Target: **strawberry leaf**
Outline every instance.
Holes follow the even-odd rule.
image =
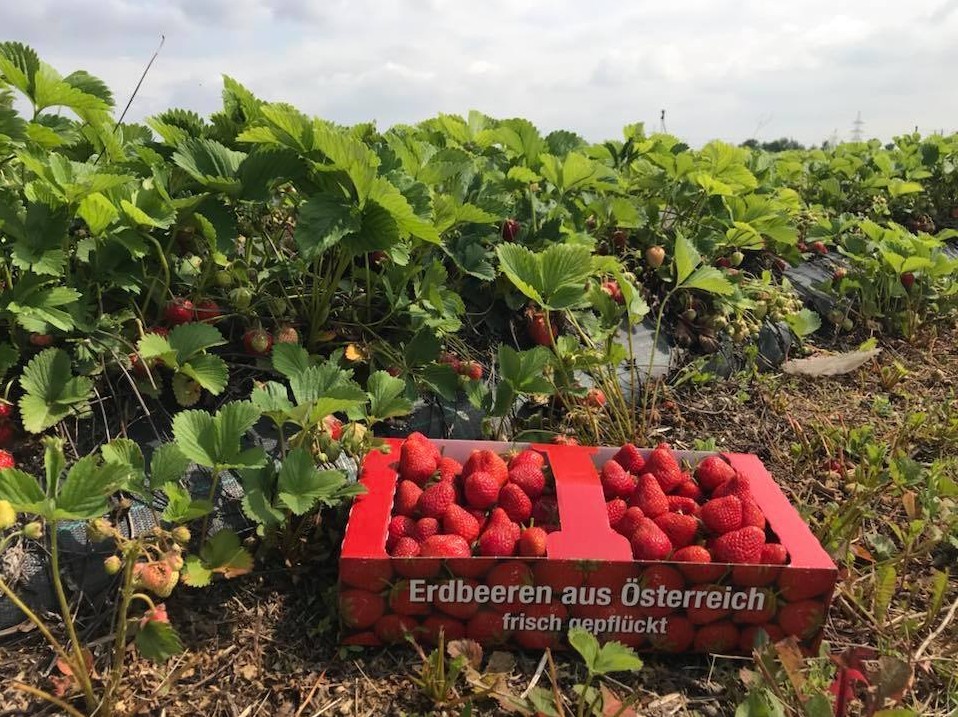
[[[228,379],[228,370],[226,362],[218,356],[209,354],[202,354],[194,357],[180,368],[180,372],[195,380],[201,387],[213,395],[219,395],[226,387]]]
[[[183,651],[183,646],[178,635],[172,626],[167,623],[151,620],[137,631],[135,638],[135,643],[141,655],[154,662],[164,662],[171,657]]]
[[[369,405],[367,415],[371,423],[406,414],[412,410],[412,403],[405,396],[406,383],[401,379],[390,375],[384,371],[378,371],[371,375],[367,384],[369,399]]]
[[[35,477],[19,469],[10,468],[0,470],[0,500],[7,500],[17,512],[45,514],[44,505],[46,496]]]
[[[305,348],[296,344],[282,343],[274,346],[272,354],[272,364],[274,369],[289,379],[303,372],[311,366],[309,355]]]
[[[169,344],[177,353],[177,357],[180,362],[190,361],[207,349],[227,343],[222,335],[215,327],[199,322],[191,322],[175,326],[169,334]],[[155,335],[149,333],[147,337]]]
[[[211,583],[213,572],[195,555],[189,555],[184,562],[184,567],[181,573],[181,579],[183,583],[191,587],[206,587]]]
[[[153,490],[161,488],[166,484],[180,479],[189,466],[190,460],[175,443],[164,443],[157,447],[152,454],[150,462],[150,485]]]
[[[253,564],[252,555],[241,546],[239,537],[232,531],[224,529],[218,532],[204,544],[200,552],[200,556],[206,569],[214,573],[220,573],[229,578],[238,576],[249,572]]]
[[[164,484],[162,489],[166,496],[168,501],[162,515],[164,521],[172,523],[185,523],[207,515],[213,511],[213,504],[207,499],[193,499],[187,489],[173,482]]]
[[[35,356],[26,366],[19,382],[26,393],[20,400],[20,410],[24,428],[33,433],[39,433],[53,426],[68,415],[85,412],[92,389],[92,382],[89,378],[72,376],[69,356],[61,349],[49,348]]]
[[[56,496],[54,519],[87,520],[101,516],[109,510],[109,497],[123,484],[130,472],[130,466],[116,463],[101,464],[98,458],[91,455],[80,459],[70,469]]]
[[[302,515],[309,511],[318,501],[330,501],[346,483],[345,478],[341,472],[336,470],[318,471],[311,456],[305,449],[295,448],[288,453],[279,472],[277,487],[279,501],[296,515]]]

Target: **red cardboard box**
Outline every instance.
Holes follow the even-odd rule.
[[[629,541],[609,527],[598,470],[619,449],[541,444],[433,440],[443,453],[463,462],[479,447],[502,453],[529,448],[544,453],[554,478],[560,518],[559,530],[548,535],[547,558],[391,558],[386,551],[386,538],[397,480],[396,471],[402,440],[390,439],[391,454],[372,453],[366,458],[359,480],[369,491],[356,499],[347,524],[340,561],[340,594],[344,644],[375,645],[402,641],[405,630],[428,644],[443,630],[447,639],[472,638],[486,645],[510,645],[528,649],[561,648],[568,628],[580,626],[602,639],[619,641],[642,651],[750,654],[757,632],[763,628],[774,640],[793,633],[809,651],[817,648],[837,576],[837,568],[756,456],[745,454],[721,454],[735,469],[749,478],[753,496],[767,518],[768,526],[788,551],[790,561],[785,566],[681,563],[633,560]],[[710,453],[674,451],[678,458],[694,466]]]

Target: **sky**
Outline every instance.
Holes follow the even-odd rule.
[[[668,0],[654,3],[640,0],[48,0],[0,0],[0,39],[24,41],[63,74],[82,68],[108,82],[122,107],[163,35],[166,40],[127,117],[137,121],[174,105],[207,114],[219,108],[223,74],[235,78],[265,100],[290,102],[309,114],[348,124],[374,120],[382,130],[396,123],[413,123],[441,112],[465,115],[472,108],[496,117],[526,116],[543,131],[569,129],[592,141],[621,138],[621,127],[634,121],[659,130],[659,112],[665,109],[665,129],[697,147],[712,138],[736,142],[752,137],[765,141],[788,135],[806,144],[851,137],[853,122],[860,111],[864,135],[887,139],[906,132],[958,131],[958,94],[953,73],[958,65],[958,0]]]

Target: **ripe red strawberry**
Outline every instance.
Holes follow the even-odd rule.
[[[605,463],[600,474],[600,480],[606,500],[610,500],[614,498],[629,498],[636,489],[636,479],[617,462],[610,460]]]
[[[0,401],[0,421],[5,421],[10,419],[13,414],[13,405],[10,403]]]
[[[651,518],[668,512],[668,501],[657,479],[651,473],[644,473],[639,477],[634,491],[629,501],[630,505],[639,507],[645,516]]]
[[[694,650],[700,652],[721,653],[729,653],[737,648],[739,641],[739,632],[737,627],[730,622],[724,621],[702,626],[696,634],[693,644]]]
[[[0,449],[0,470],[11,469],[16,468],[16,462],[12,454],[5,450]]]
[[[518,547],[519,556],[530,557],[546,557],[546,549],[547,533],[540,527],[529,527],[524,529],[520,535]]]
[[[437,482],[426,487],[419,499],[417,506],[419,513],[425,517],[440,518],[449,506],[456,501],[456,491],[451,482]]]
[[[608,280],[601,283],[601,290],[610,296],[615,303],[620,304],[624,304],[624,298],[620,287],[616,281],[612,280]]]
[[[752,499],[746,499],[742,501],[742,526],[754,526],[764,530],[766,526],[766,519],[763,513],[757,504]]]
[[[448,558],[467,557],[471,556],[471,551],[468,543],[462,536],[458,535],[437,534],[426,539],[421,546],[421,557],[439,557]]]
[[[821,241],[814,241],[809,247],[816,253],[823,255],[828,254],[829,251],[827,246]]]
[[[694,516],[668,512],[653,518],[654,523],[668,536],[673,548],[682,548],[692,544],[698,531],[698,521]]]
[[[755,564],[759,562],[765,539],[764,531],[753,526],[749,526],[720,535],[716,540],[712,551],[716,562]]]
[[[447,615],[435,614],[425,618],[421,625],[422,639],[427,645],[438,645],[441,633],[445,643],[465,638],[466,629],[463,623]]]
[[[461,363],[457,372],[461,375],[465,376],[471,380],[478,381],[482,379],[483,375],[483,370],[481,365],[475,361],[466,361]]]
[[[475,450],[469,457],[463,467],[463,475],[467,476],[477,471],[481,471],[487,473],[493,477],[501,488],[508,480],[508,467],[503,459],[497,454],[490,450]]]
[[[0,446],[5,446],[10,444],[14,436],[14,429],[12,425],[8,423],[2,423],[0,426]]]
[[[741,474],[737,474],[732,478],[721,485],[712,492],[712,498],[718,498],[730,495],[735,495],[744,500],[751,498],[751,492],[749,482],[747,476]]]
[[[688,545],[675,551],[671,557],[672,560],[677,562],[700,563],[711,563],[711,555],[705,547],[698,545]]]
[[[782,572],[778,582],[779,591],[782,597],[790,602],[797,602],[823,595],[833,588],[834,582],[834,575],[826,571],[807,569],[787,569]]]
[[[404,442],[400,451],[399,472],[402,478],[413,481],[416,485],[423,486],[436,473],[440,457],[438,449],[424,436],[420,433],[412,433]]]
[[[534,464],[530,458],[515,465],[510,464],[509,474],[509,482],[518,486],[529,498],[534,500],[540,497],[544,491],[546,482],[546,478],[542,469]]]
[[[532,518],[536,524],[541,526],[558,524],[560,519],[557,501],[555,496],[547,495],[542,495],[533,504]]]
[[[418,501],[422,493],[422,489],[416,484],[408,480],[401,480],[397,486],[393,509],[393,514],[398,515],[411,516],[415,516]]]
[[[645,460],[637,447],[632,444],[624,444],[616,453],[612,459],[628,471],[634,475],[639,475],[644,471]]]
[[[719,498],[714,498],[703,505],[701,511],[702,520],[706,527],[714,534],[721,535],[739,529],[742,525],[743,510],[741,501],[735,494]]]
[[[649,518],[644,518],[632,536],[631,541],[634,557],[638,560],[664,560],[672,551],[672,545],[667,535]]]
[[[708,456],[701,461],[695,468],[695,476],[703,490],[710,493],[721,485],[726,481],[735,477],[735,469],[731,466],[720,456]]]
[[[745,610],[736,611],[732,616],[733,623],[744,624],[754,625],[763,624],[773,620],[778,610],[778,604],[775,592],[772,588],[766,587],[759,587],[760,592],[764,593],[764,603],[761,609]],[[733,570],[733,580],[735,579]]]
[[[274,340],[275,344],[299,344],[299,334],[295,327],[287,324],[279,327],[274,334]]]
[[[410,581],[405,579],[397,582],[390,589],[388,595],[388,604],[391,611],[397,614],[408,616],[415,615],[425,615],[431,613],[431,603],[412,601],[410,591]]]
[[[900,275],[900,281],[902,285],[906,290],[910,290],[913,286],[915,282],[915,277],[914,273],[910,272],[905,272]]]
[[[440,353],[438,360],[438,363],[450,366],[457,373],[459,373],[461,366],[461,360],[453,353],[446,351]]]
[[[459,462],[452,458],[447,456],[442,456],[439,461],[437,467],[440,481],[454,481],[462,472],[462,466]]]
[[[511,520],[501,507],[496,507],[490,513],[487,527],[504,527],[511,531],[517,541],[521,530],[519,525]]]
[[[649,636],[650,643],[660,650],[674,653],[687,651],[695,639],[696,627],[686,618],[681,616],[673,615],[666,622],[664,633]]]
[[[813,638],[819,631],[824,621],[824,614],[822,604],[817,601],[807,600],[787,604],[782,606],[778,613],[778,623],[785,635],[793,635],[801,639],[806,640]]]
[[[479,470],[466,475],[464,482],[464,493],[467,504],[472,508],[481,509],[487,509],[496,503],[500,490],[500,484],[490,473]]]
[[[409,558],[418,557],[421,553],[421,547],[414,537],[401,537],[388,549],[390,556],[400,558]]]
[[[392,644],[404,641],[406,634],[416,635],[418,628],[418,622],[413,618],[405,615],[389,614],[379,619],[376,623],[374,628],[374,632],[377,638],[382,642],[386,644]]]
[[[649,455],[644,470],[654,475],[665,493],[669,493],[686,480],[686,478],[667,443],[660,443]]]
[[[195,306],[194,312],[196,320],[205,323],[213,324],[219,321],[223,318],[223,314],[222,310],[216,302],[211,299],[204,299]]]
[[[341,421],[331,414],[324,417],[322,421],[325,430],[329,433],[331,438],[335,441],[339,441],[342,437],[343,429],[343,425]]]
[[[603,391],[597,388],[591,388],[588,392],[585,398],[585,405],[591,408],[602,408],[606,403],[606,397]]]
[[[779,626],[775,624],[767,623],[762,625],[751,625],[743,629],[740,634],[739,641],[739,649],[745,653],[751,653],[753,649],[761,644],[773,644],[782,640],[785,635]]]
[[[168,303],[164,311],[164,318],[167,324],[174,326],[191,322],[194,320],[194,305],[190,300],[177,297]]]
[[[503,616],[495,612],[480,612],[469,620],[466,629],[466,636],[471,639],[483,645],[502,645],[512,632],[506,632],[503,627]]]
[[[513,218],[508,218],[502,222],[500,233],[503,240],[509,242],[514,242],[520,230],[521,226],[517,220]]]
[[[345,560],[340,565],[339,575],[340,581],[343,585],[371,592],[379,592],[387,588],[393,576],[392,567],[388,561],[378,560]]]
[[[472,600],[463,602],[446,602],[437,598],[435,605],[445,614],[460,620],[468,620],[476,614],[480,608],[480,604]],[[475,588],[478,584],[477,580],[470,578],[459,578],[462,583]]]
[[[525,449],[512,457],[508,464],[508,467],[510,471],[514,468],[524,463],[530,463],[536,467],[543,468],[545,464],[545,458],[542,453],[531,449]]]
[[[641,509],[636,506],[632,506],[627,508],[622,517],[614,528],[617,532],[631,539],[632,536],[641,523],[645,516]]]
[[[507,483],[500,491],[498,497],[498,503],[512,521],[516,523],[524,523],[528,521],[532,514],[532,502],[519,485]]]
[[[442,515],[442,526],[444,533],[458,535],[465,539],[467,543],[471,544],[479,537],[480,531],[480,525],[478,520],[462,507],[455,504],[451,504],[445,510]]]
[[[674,495],[667,496],[668,509],[672,512],[682,513],[699,517],[701,513],[701,506],[693,499],[686,496]]]
[[[767,543],[763,546],[760,561],[762,564],[775,565],[785,565],[789,557],[787,551],[783,545],[779,543]]]
[[[628,507],[625,501],[620,498],[617,498],[606,502],[608,520],[610,526],[613,530],[617,530],[617,527],[626,513]]]
[[[508,557],[515,554],[518,538],[514,531],[504,525],[490,525],[480,536],[478,545],[479,555],[490,557]]]
[[[693,602],[686,610],[686,615],[693,624],[702,625],[715,622],[727,617],[731,614],[731,608],[713,607],[708,607],[706,601],[708,597],[713,594],[723,595],[725,591],[724,587],[720,585],[696,585],[693,589],[706,593],[706,598],[697,606]]]
[[[480,533],[484,530],[488,523],[488,513],[484,510],[472,508],[466,508],[467,512],[476,520],[480,528]]]
[[[260,356],[267,355],[271,350],[273,342],[272,336],[267,332],[260,328],[255,328],[247,331],[242,338],[245,350],[249,354],[255,356]]]
[[[350,589],[341,592],[339,602],[341,619],[346,626],[355,629],[366,629],[375,624],[382,616],[385,609],[385,603],[381,595],[357,589]]]
[[[412,517],[400,514],[393,517],[390,521],[387,532],[387,550],[391,549],[400,538],[412,536],[416,524]]]
[[[426,517],[417,520],[412,536],[420,543],[439,533],[439,522],[437,518],[431,517]]]
[[[557,334],[557,328],[553,324],[551,334],[545,316],[541,310],[533,309],[527,312],[527,331],[532,341],[537,345],[551,347]]]
[[[687,480],[682,483],[674,490],[672,495],[679,497],[687,497],[697,502],[703,498],[703,492],[697,483],[692,480]]]

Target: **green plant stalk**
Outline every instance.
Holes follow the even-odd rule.
[[[132,589],[133,568],[135,564],[135,556],[137,551],[131,549],[126,556],[121,593],[121,601],[117,614],[117,630],[114,643],[114,650],[111,673],[104,698],[102,709],[99,713],[103,717],[112,717],[114,699],[121,681],[125,652],[129,608],[134,596]],[[146,598],[151,605],[153,600]]]
[[[29,694],[52,704],[73,717],[85,717],[79,710],[60,699],[43,690],[23,683],[13,682],[10,686],[16,690]]]
[[[170,290],[171,282],[171,273],[166,257],[167,253],[171,250],[175,238],[172,234],[165,251],[157,239],[147,232],[144,237],[153,244],[159,261],[162,272],[162,283],[164,295]],[[147,291],[138,313],[142,317],[146,315],[146,311],[152,300],[158,279],[154,277],[151,281],[149,290]]]
[[[217,465],[213,466],[211,478],[211,484],[208,496],[208,500],[212,503],[214,498],[216,489],[218,485],[220,474],[223,469]],[[208,512],[204,517],[201,531],[200,544],[204,545],[207,539],[207,532],[209,525],[210,515]]]
[[[654,395],[657,391],[658,383],[652,380],[652,373],[654,365],[654,349],[658,344],[665,311],[669,301],[680,286],[677,285],[667,292],[660,305],[653,337],[653,350],[650,355],[647,371],[645,388],[643,392],[642,411],[642,425],[643,433],[647,433],[648,425],[648,420],[649,400],[652,399],[654,407]]]
[[[54,587],[77,667],[74,675],[83,690],[88,709],[93,711],[96,705],[96,701],[81,644],[78,637],[73,619],[63,586],[59,568],[58,521],[54,520],[49,522],[51,553],[51,576]]]
[[[594,677],[593,672],[589,669],[585,682],[583,683],[577,706],[577,717],[584,717],[586,708],[586,697]],[[595,699],[589,706],[591,712],[598,697],[598,694]]]

